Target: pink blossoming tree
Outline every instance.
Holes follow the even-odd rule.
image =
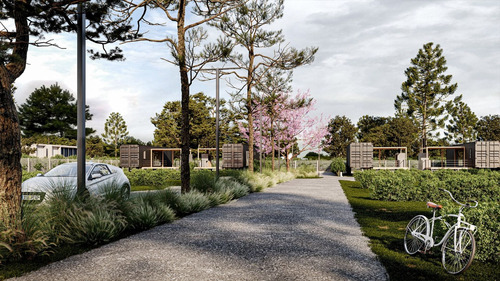
[[[278,149],[279,155],[285,155],[287,171],[290,171],[290,160],[307,150],[315,150],[319,153],[322,148],[321,140],[327,135],[327,119],[324,119],[322,115],[316,117],[310,116],[314,110],[315,100],[311,98],[308,92],[302,93],[300,92],[293,96],[287,93],[280,93],[281,97],[278,103],[266,104],[264,100],[255,100],[256,110],[254,124],[254,134],[259,153],[272,153],[274,156],[274,151]],[[240,123],[240,130],[244,137],[248,139],[248,129]],[[300,148],[292,152],[292,148],[298,140],[300,143]]]

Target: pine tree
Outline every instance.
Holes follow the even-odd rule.
[[[216,22],[211,24],[223,32],[226,37],[231,39],[235,46],[243,48],[244,53],[232,54],[228,59],[245,73],[235,73],[239,81],[245,84],[245,92],[244,96],[237,95],[237,102],[242,104],[242,110],[246,116],[249,130],[249,136],[248,141],[249,147],[254,147],[254,100],[255,96],[253,90],[265,76],[267,69],[278,68],[288,70],[310,63],[314,60],[314,54],[318,51],[316,47],[300,50],[290,47],[286,44],[281,30],[269,31],[264,28],[283,16],[284,0],[252,0],[238,7],[219,17]],[[253,163],[254,159],[253,149],[249,149],[249,163]],[[269,55],[269,50],[274,47],[278,47],[274,51],[274,55]],[[249,165],[249,171],[253,173],[253,165]]]
[[[129,134],[126,123],[120,113],[116,112],[112,112],[106,120],[105,125],[105,129],[104,127],[105,133],[101,136],[107,144],[111,144],[114,148],[114,154],[116,158],[119,149],[119,145],[123,142],[124,138]]]
[[[19,108],[19,116],[20,126],[24,137],[31,137],[37,135],[50,135],[55,134],[62,138],[76,139],[77,132],[76,128],[77,124],[77,106],[75,98],[68,90],[63,90],[57,83],[48,87],[43,86],[34,90],[25,102]],[[91,120],[92,116],[89,111],[89,106],[86,106],[86,120]],[[95,131],[91,128],[86,128],[86,134],[91,134]]]
[[[454,140],[457,143],[465,143],[473,141],[477,138],[477,132],[476,128],[478,120],[477,116],[472,111],[469,106],[462,101],[462,95],[458,95],[454,100],[447,103],[447,109],[451,117],[449,123],[446,127],[448,131],[446,134],[450,141]]]
[[[443,128],[447,117],[445,113],[445,105],[449,96],[453,95],[457,88],[457,84],[451,84],[452,75],[444,75],[447,69],[445,58],[439,44],[434,47],[432,42],[426,44],[419,51],[416,57],[411,60],[412,66],[406,69],[405,73],[407,80],[401,84],[402,93],[395,99],[395,107],[397,112],[403,112],[418,122],[419,126],[422,147],[426,147],[428,137],[432,137],[432,133],[439,128]]]

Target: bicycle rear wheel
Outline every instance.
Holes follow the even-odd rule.
[[[416,253],[425,246],[425,242],[422,236],[427,235],[429,228],[429,224],[428,220],[425,216],[419,215],[411,220],[408,224],[406,228],[406,232],[404,238],[404,245],[405,249],[408,254],[412,255]]]
[[[468,229],[460,228],[455,231],[457,232],[452,231],[449,233],[442,247],[442,263],[444,268],[448,273],[453,274],[458,274],[462,272],[468,268],[471,264],[475,254],[476,245],[474,236]]]

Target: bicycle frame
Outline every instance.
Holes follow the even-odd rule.
[[[433,247],[442,245],[446,238],[453,232],[455,236],[457,232],[457,229],[462,228],[468,229],[474,234],[476,231],[476,226],[469,223],[465,221],[465,217],[462,213],[464,206],[462,206],[459,210],[458,214],[449,214],[442,216],[436,217],[436,209],[433,210],[433,216],[429,220],[430,226],[429,231],[430,233],[421,236],[426,243],[426,250],[427,250]],[[444,222],[444,223],[448,229],[445,234],[438,243],[435,243],[434,238],[434,229],[435,223],[437,220]],[[457,221],[455,224],[451,225],[444,219],[447,217],[455,217]]]

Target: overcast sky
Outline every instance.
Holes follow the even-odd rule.
[[[452,83],[458,83],[457,94],[463,94],[463,99],[479,117],[492,114],[500,114],[500,0],[473,1],[375,0],[285,0],[284,17],[276,22],[272,28],[281,29],[290,45],[299,48],[311,46],[320,47],[312,65],[302,66],[294,71],[293,90],[308,90],[317,101],[317,114],[321,113],[327,116],[346,115],[355,125],[361,115],[390,116],[394,114],[393,101],[401,93],[400,86],[406,79],[404,72],[423,45],[431,41],[440,45],[447,62],[447,74],[453,75]],[[123,62],[112,62],[87,60],[87,103],[94,118],[86,124],[103,134],[104,122],[111,112],[120,112],[128,125],[130,135],[145,141],[153,140],[154,127],[149,119],[160,113],[165,102],[180,99],[180,83],[178,68],[160,59],[169,57],[170,53],[166,45],[155,43],[133,43],[122,46],[127,59]],[[76,96],[76,35],[47,35],[65,49],[30,47],[26,72],[16,81],[16,101],[21,105],[35,88],[57,82]],[[195,82],[191,93],[202,91],[211,96],[215,96],[215,81]],[[223,99],[228,97],[224,86],[221,91]],[[211,37],[219,36],[212,30]]]

